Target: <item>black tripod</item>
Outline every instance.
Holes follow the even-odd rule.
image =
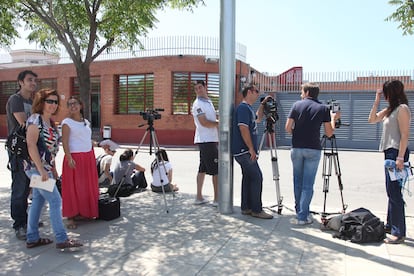
[[[327,216],[335,214],[345,213],[347,207],[344,203],[343,195],[342,190],[343,192],[343,186],[341,176],[341,172],[338,155],[338,152],[335,135],[328,137],[325,134],[322,139],[323,155],[323,170],[322,174],[323,178],[323,185],[324,199],[323,210],[321,214],[321,221],[324,226],[327,222]],[[327,194],[329,191],[329,181],[332,174],[332,165],[335,169],[335,173],[337,177],[340,194],[342,206],[342,212],[338,213],[326,213],[326,204]],[[330,146],[327,145],[328,142],[330,142]]]
[[[278,160],[276,148],[276,141],[274,127],[275,120],[270,115],[266,120],[266,127],[260,142],[259,151],[259,155],[262,148],[266,135],[267,134],[271,155],[271,160],[273,176],[273,179],[275,183],[277,200],[277,204],[272,206],[268,207],[271,211],[281,214],[283,205],[282,204],[283,197],[281,196],[279,182],[279,173]],[[273,210],[277,206],[277,211]]]
[[[142,114],[145,120],[146,118],[148,126],[142,138],[136,151],[136,155],[137,155],[148,133],[150,134],[149,141],[149,154],[152,155],[153,149],[154,148],[156,153],[160,150],[160,146],[155,132],[154,125],[154,118],[156,119],[160,118],[160,115],[155,111],[150,111]],[[167,203],[165,190],[163,180],[160,169],[158,171],[161,182],[161,186],[162,190],[166,213],[169,213],[169,211]],[[168,173],[165,167],[165,165],[164,160],[159,160],[157,156],[155,158],[158,168],[160,168],[160,165],[164,168],[164,172]],[[173,197],[175,197],[175,192],[172,190]],[[138,126],[142,128],[143,125]]]

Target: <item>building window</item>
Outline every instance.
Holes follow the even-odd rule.
[[[38,90],[42,89],[43,88],[57,89],[57,80],[55,79],[38,79]]]
[[[191,114],[191,108],[192,104],[195,99],[196,95],[194,91],[194,82],[198,80],[205,80],[207,87],[208,95],[212,101],[217,111],[218,110],[219,98],[219,87],[220,83],[219,78],[219,74],[215,73],[205,73],[183,72],[173,72],[173,79],[172,108],[173,114]]]
[[[131,75],[121,75],[117,76],[116,85],[116,114],[139,114],[139,112],[145,111],[148,109],[153,109],[154,103],[154,75],[151,73],[147,74]]]
[[[0,82],[0,114],[6,114],[6,107],[7,101],[9,97],[20,89],[20,88],[17,81],[3,81],[5,82]],[[37,90],[44,88],[49,88],[56,89],[57,83],[56,79],[38,79],[37,88]]]
[[[14,81],[3,81],[5,82],[0,82],[0,114],[6,114],[6,104],[9,97],[16,92],[19,88],[18,82]]]

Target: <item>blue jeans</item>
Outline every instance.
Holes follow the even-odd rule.
[[[13,226],[14,229],[18,229],[27,225],[27,218],[28,196],[30,191],[29,186],[30,181],[26,175],[24,171],[23,164],[23,159],[12,156],[9,153],[9,161],[10,165],[12,182],[11,187],[11,199],[10,204],[11,216],[14,221]]]
[[[29,209],[28,225],[27,232],[27,242],[36,242],[40,237],[38,228],[38,224],[42,209],[46,200],[49,204],[49,214],[52,228],[56,239],[56,243],[60,243],[64,242],[68,239],[66,231],[63,223],[61,210],[62,202],[60,194],[55,186],[52,192],[37,188],[32,188],[32,203]]]
[[[261,199],[262,191],[262,184],[263,178],[261,170],[258,164],[257,160],[251,160],[250,157],[251,155],[247,153],[239,156],[235,156],[236,161],[240,164],[242,172],[241,210],[251,209],[252,212],[259,213],[262,211],[262,203]]]
[[[386,183],[386,190],[388,198],[387,220],[386,223],[387,227],[390,227],[392,235],[399,237],[405,237],[406,234],[405,210],[404,205],[405,205],[400,186],[398,181],[391,181],[388,173],[386,168],[384,167]],[[384,151],[385,159],[395,160],[398,155],[398,150],[392,148]],[[404,157],[404,162],[407,162],[409,158],[409,150],[406,150]]]
[[[320,159],[321,155],[321,150],[312,149],[304,148],[291,148],[291,157],[293,168],[294,185],[295,207],[297,219],[302,221],[306,221],[308,217],[310,212],[309,208],[313,195],[313,189],[315,178],[319,164]]]

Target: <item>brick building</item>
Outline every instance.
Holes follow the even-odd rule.
[[[218,60],[202,56],[180,55],[173,56],[163,56],[97,61],[91,65],[91,119],[94,130],[102,132],[104,126],[110,126],[110,134],[112,139],[120,143],[138,143],[144,134],[147,127],[147,122],[139,113],[148,109],[162,108],[161,119],[153,121],[160,144],[169,145],[192,145],[195,126],[191,113],[191,104],[195,98],[192,82],[200,78],[207,82],[209,93],[218,110],[219,86],[219,67]],[[77,83],[76,71],[72,64],[52,64],[36,65],[13,68],[0,69],[0,137],[5,138],[7,134],[5,108],[8,97],[18,89],[16,79],[19,72],[28,69],[32,70],[38,75],[39,87],[55,87],[62,96],[62,107],[59,113],[54,118],[57,123],[65,117],[67,111],[65,103],[70,96],[78,93],[79,89]],[[241,74],[246,75],[250,69],[249,65],[237,60],[238,80]],[[236,92],[240,89],[241,82],[236,80]],[[235,93],[236,97],[240,98],[240,93]]]
[[[162,108],[161,119],[153,121],[160,145],[193,145],[194,125],[191,113],[191,105],[195,97],[193,89],[193,81],[201,79],[206,81],[210,97],[218,110],[220,80],[218,59],[219,53],[218,40],[213,41],[214,46],[205,46],[211,43],[202,39],[190,40],[177,39],[175,48],[167,53],[154,51],[158,48],[165,48],[165,44],[149,47],[148,54],[137,57],[122,57],[116,56],[100,58],[91,64],[91,120],[95,135],[110,134],[111,139],[120,143],[139,143],[147,128],[147,122],[140,113],[149,109]],[[377,148],[381,125],[368,125],[366,119],[377,88],[382,87],[383,82],[392,78],[397,78],[403,81],[410,103],[414,101],[414,84],[412,71],[398,72],[363,72],[303,73],[302,67],[293,67],[279,75],[272,75],[258,71],[245,62],[245,49],[238,43],[236,47],[235,74],[235,104],[241,101],[241,87],[250,82],[256,83],[259,89],[276,97],[279,109],[280,120],[276,124],[276,132],[279,146],[290,145],[290,136],[285,133],[283,126],[292,103],[298,99],[302,83],[310,81],[319,83],[321,90],[320,100],[337,99],[342,103],[342,118],[347,122],[352,126],[336,131],[340,147],[373,149]],[[63,62],[54,55],[47,59],[43,59],[38,56],[42,51],[31,50],[28,56],[20,51],[16,53],[16,60],[8,64],[0,64],[0,137],[5,138],[7,134],[5,108],[8,97],[18,89],[16,79],[19,72],[29,68],[38,74],[39,88],[46,87],[56,88],[62,96],[62,109],[54,118],[58,124],[66,115],[66,99],[80,92],[75,69],[70,60]],[[149,136],[143,143],[148,144]],[[410,130],[414,133],[414,124]],[[196,45],[200,40],[202,45]]]

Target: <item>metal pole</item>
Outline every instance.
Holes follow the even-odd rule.
[[[233,213],[233,160],[231,152],[231,137],[232,115],[234,107],[235,79],[235,0],[221,0],[220,31],[220,91],[219,114],[220,118],[219,131],[219,173],[218,177],[219,199],[219,212],[223,214],[228,214]]]

